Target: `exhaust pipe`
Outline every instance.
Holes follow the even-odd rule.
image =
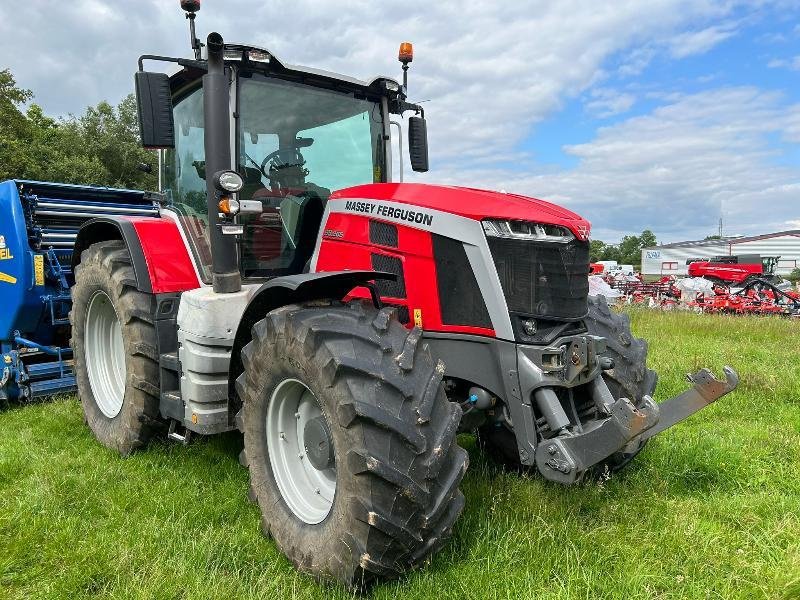
[[[225,74],[224,60],[224,42],[220,33],[212,32],[207,37],[208,62],[208,72],[203,77],[205,135],[204,140],[207,195],[208,224],[212,255],[213,288],[216,293],[231,293],[240,291],[242,286],[238,263],[235,237],[222,233],[216,189],[213,182],[213,174],[223,170],[230,170],[232,166],[230,147],[230,102],[228,78]]]

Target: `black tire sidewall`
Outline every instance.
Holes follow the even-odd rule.
[[[132,385],[132,375],[139,372],[139,379],[152,379],[152,372],[144,372],[140,364],[143,359],[136,355],[135,345],[134,332],[127,324],[131,321],[129,302],[122,298],[124,286],[114,277],[115,268],[110,264],[109,253],[125,248],[121,241],[115,244],[106,242],[90,247],[80,265],[76,282],[72,289],[72,344],[75,362],[76,383],[85,421],[95,436],[104,446],[118,451],[124,456],[129,454],[147,439],[150,427],[142,421],[147,416],[142,414],[146,401],[143,397],[144,392]],[[122,407],[117,415],[109,417],[104,414],[97,403],[88,374],[85,343],[87,314],[91,301],[98,292],[104,293],[110,300],[120,322],[125,356],[126,376]],[[157,415],[149,415],[151,422]]]
[[[457,445],[456,434],[462,410],[448,401],[441,382],[445,365],[432,356],[426,344],[420,344],[421,331],[404,328],[391,308],[376,310],[357,301],[346,305],[333,301],[318,301],[275,309],[252,327],[253,339],[242,350],[244,371],[235,384],[244,404],[236,424],[244,434],[244,449],[239,461],[250,469],[250,498],[258,502],[264,530],[298,568],[322,579],[336,578],[352,590],[363,590],[379,578],[392,578],[423,562],[445,542],[465,503],[458,486],[468,465],[467,453]],[[328,423],[333,440],[337,474],[336,490],[330,514],[318,524],[307,524],[290,509],[279,490],[269,457],[266,416],[273,392],[286,379],[300,380],[314,395]]]
[[[334,414],[335,407],[348,399],[338,397],[337,387],[323,388],[319,383],[323,378],[318,365],[306,357],[298,344],[281,336],[279,345],[268,349],[269,368],[265,368],[262,383],[255,391],[256,402],[245,403],[244,414],[248,434],[245,438],[245,449],[250,469],[252,487],[257,489],[260,506],[265,523],[276,533],[273,537],[285,553],[290,554],[290,549],[314,548],[314,555],[334,557],[342,552],[340,533],[361,526],[349,514],[346,498],[370,492],[364,477],[357,479],[349,470],[343,450],[354,445],[351,433],[339,426]],[[330,512],[319,524],[309,524],[297,517],[285,501],[279,488],[273,471],[267,443],[266,419],[271,397],[279,385],[288,379],[296,379],[308,388],[316,398],[330,429],[333,441],[337,473],[336,491]],[[306,563],[298,566],[309,569],[335,571],[338,566],[311,564],[310,553]]]

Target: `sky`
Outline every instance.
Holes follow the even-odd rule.
[[[376,74],[400,77],[397,48],[401,41],[413,41],[416,55],[409,74],[410,99],[424,102],[429,131],[431,171],[413,180],[502,190],[550,200],[576,211],[593,222],[593,238],[611,242],[649,228],[665,243],[716,235],[722,217],[724,235],[746,235],[800,228],[800,0],[657,0],[488,2],[420,1],[203,0],[197,21],[200,38],[215,29],[228,40],[265,46],[283,61],[328,69],[367,79]],[[115,103],[132,91],[136,60],[141,53],[189,56],[188,29],[177,0],[72,0],[68,2],[0,0],[0,69],[10,67],[20,86],[34,90],[35,100],[51,116],[80,112],[104,99]]]

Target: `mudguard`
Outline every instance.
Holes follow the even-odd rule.
[[[72,260],[73,270],[80,261],[82,251],[97,242],[116,239],[124,241],[130,254],[136,279],[137,289],[142,292],[155,294],[179,292],[197,288],[201,285],[191,257],[175,222],[168,219],[143,217],[108,216],[94,219],[83,225],[79,231],[75,244]]]
[[[392,273],[364,270],[307,273],[277,277],[261,285],[252,296],[239,322],[231,354],[230,383],[232,395],[234,382],[243,369],[240,356],[240,350],[251,338],[251,330],[254,324],[272,310],[284,305],[320,299],[343,299],[356,287],[364,286],[375,279],[396,280],[397,276]]]

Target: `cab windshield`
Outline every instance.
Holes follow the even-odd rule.
[[[238,126],[235,152],[237,167],[245,182],[239,198],[260,200],[264,208],[263,214],[239,218],[245,229],[239,244],[239,257],[244,278],[263,278],[302,272],[307,266],[313,252],[325,205],[332,191],[349,186],[386,180],[383,118],[380,102],[356,97],[353,93],[336,92],[254,75],[240,80],[238,92]],[[175,103],[175,148],[165,151],[163,165],[163,190],[179,215],[199,263],[204,280],[210,281],[211,261],[207,233],[203,108],[202,88],[198,88]]]
[[[313,252],[325,205],[332,191],[358,184],[384,181],[383,121],[379,102],[355,98],[353,94],[330,91],[258,76],[241,80],[239,92],[240,117],[239,122],[238,165],[246,181],[240,197],[262,200],[264,208],[263,214],[243,219],[245,229],[240,248],[242,272],[245,277],[264,277],[302,272]]]

